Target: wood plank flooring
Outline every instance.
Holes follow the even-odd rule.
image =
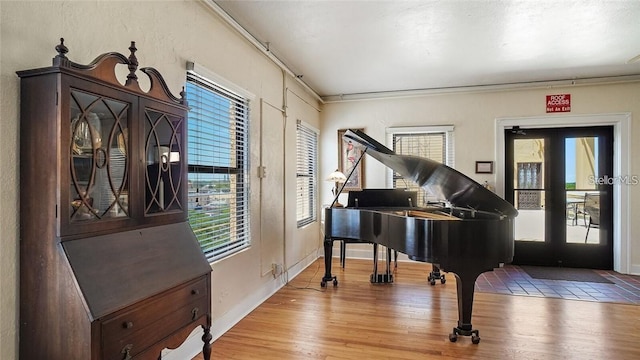
[[[640,359],[640,306],[565,299],[522,296],[476,292],[472,324],[480,331],[481,343],[474,345],[469,337],[461,337],[453,344],[447,337],[458,320],[455,276],[447,274],[447,284],[430,286],[426,280],[431,265],[417,262],[399,263],[394,284],[370,284],[371,261],[349,259],[345,270],[339,268],[338,259],[334,260],[333,271],[339,282],[337,287],[320,288],[320,281],[324,272],[322,257],[289,283],[212,344],[212,359],[293,360],[321,359],[325,360],[416,359]],[[201,354],[194,359],[203,360]]]

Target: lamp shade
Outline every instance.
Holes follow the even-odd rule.
[[[326,180],[338,183],[343,183],[347,180],[345,175],[341,172],[337,170],[336,170],[329,175]]]

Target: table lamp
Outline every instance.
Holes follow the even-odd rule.
[[[335,183],[335,187],[332,190],[332,194],[336,197],[338,196],[340,188],[340,184],[345,183],[347,179],[345,175],[337,169],[329,175],[326,180],[330,181]],[[344,206],[337,201],[336,202],[334,206],[336,207],[340,207]]]

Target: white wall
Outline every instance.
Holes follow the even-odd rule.
[[[381,142],[386,143],[385,129],[389,127],[431,125],[453,125],[455,129],[455,168],[479,182],[487,181],[492,185],[496,184],[496,175],[475,174],[475,161],[497,161],[496,156],[499,145],[496,136],[497,119],[531,117],[534,124],[542,118],[566,119],[582,115],[591,119],[599,117],[591,114],[631,113],[631,133],[623,136],[629,135],[630,149],[628,169],[629,173],[619,175],[640,175],[640,157],[632,155],[640,153],[640,129],[635,125],[640,114],[640,81],[635,83],[538,88],[502,91],[465,92],[416,96],[400,98],[374,99],[328,103],[323,106],[321,174],[328,174],[337,167],[337,130],[347,128],[363,128],[366,133]],[[640,275],[640,223],[632,220],[640,215],[640,185],[620,185],[627,187],[629,207],[620,210],[627,212],[628,223],[622,224],[622,243],[628,244],[618,256],[628,261],[621,271]],[[386,188],[386,167],[371,157],[365,159],[365,188]],[[545,101],[546,95],[571,93],[572,113],[560,114],[546,114]],[[366,257],[371,255],[371,248],[360,245],[349,245],[347,251],[350,256]],[[324,187],[321,191],[322,203],[330,203],[330,184],[325,182]]]
[[[196,62],[257,96],[251,105],[251,221],[252,245],[250,249],[212,265],[213,334],[215,338],[284,284],[283,276],[275,280],[270,272],[272,262],[287,264],[292,277],[318,255],[318,223],[298,231],[295,224],[295,164],[295,119],[301,119],[319,128],[319,105],[316,100],[257,49],[238,34],[205,5],[196,1],[63,1],[34,1],[12,2],[0,1],[1,40],[0,183],[0,218],[2,233],[0,240],[0,359],[17,359],[18,324],[19,242],[18,193],[20,189],[18,168],[19,158],[19,83],[15,71],[50,66],[60,37],[64,37],[72,61],[86,65],[103,52],[117,51],[128,57],[130,40],[136,41],[138,61],[141,67],[154,67],[163,75],[173,93],[178,95],[185,81],[185,64],[188,60]],[[267,164],[267,177],[259,180],[256,168],[261,164]],[[197,350],[199,340],[195,337],[185,355]],[[140,72],[141,81],[146,77]]]

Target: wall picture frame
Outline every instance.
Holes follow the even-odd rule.
[[[493,174],[493,161],[476,161],[475,169],[475,173],[480,174]]]
[[[348,180],[343,188],[343,192],[354,191],[359,191],[363,189],[364,183],[364,159],[358,162],[358,159],[363,155],[361,150],[356,147],[350,141],[342,139],[347,129],[340,129],[337,131],[338,139],[338,170],[347,176]],[[356,130],[365,130],[361,128]]]

